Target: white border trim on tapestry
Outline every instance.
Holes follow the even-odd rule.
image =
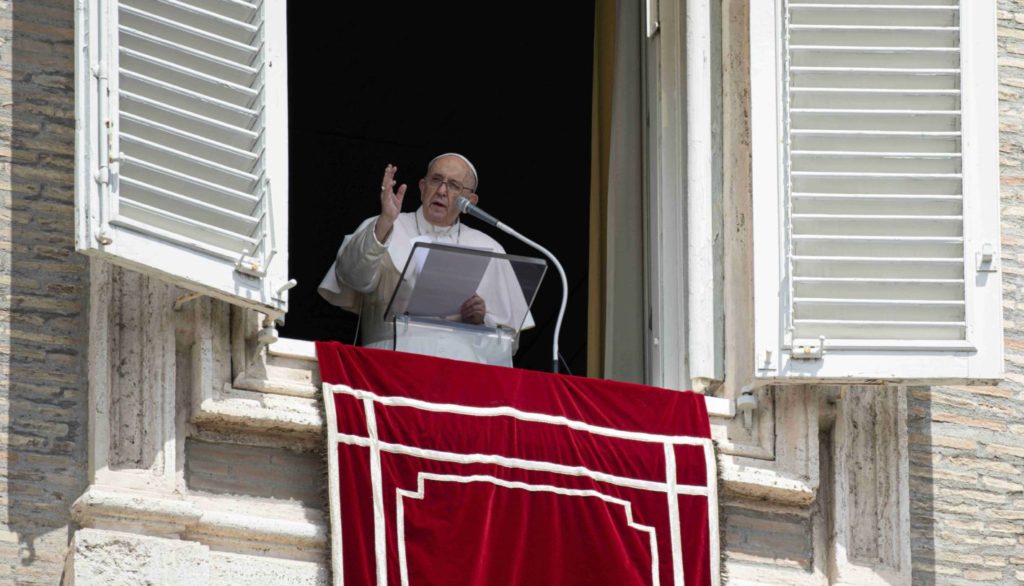
[[[323,395],[327,417],[328,435],[329,505],[331,522],[332,566],[335,584],[344,584],[339,488],[338,443],[368,447],[371,451],[371,477],[374,499],[375,548],[378,585],[387,585],[386,534],[378,529],[386,526],[383,507],[380,453],[386,452],[442,461],[465,463],[488,463],[510,468],[542,471],[573,476],[584,476],[597,481],[636,489],[708,497],[709,563],[712,584],[720,584],[720,555],[717,482],[717,468],[711,439],[685,436],[672,436],[625,431],[594,425],[564,417],[524,411],[510,407],[480,407],[435,403],[402,397],[382,397],[372,392],[354,389],[348,386],[323,383]],[[484,454],[461,454],[381,442],[376,433],[376,419],[373,403],[389,406],[415,408],[426,411],[482,417],[511,417],[518,420],[550,424],[609,437],[663,445],[666,455],[666,482],[643,481],[590,470],[581,466],[571,466]],[[674,445],[690,445],[703,447],[706,468],[706,486],[678,485],[675,470]],[[363,402],[367,421],[368,438],[338,432],[336,408],[333,399],[334,394],[349,395]],[[682,583],[681,531],[677,499],[670,499],[670,527],[672,531],[673,574],[677,585]],[[545,486],[513,482],[525,486]],[[676,501],[673,515],[672,501]],[[419,481],[422,494],[422,477]]]
[[[632,514],[632,506],[630,502],[593,490],[570,489],[548,485],[540,485],[499,479],[488,475],[474,475],[466,476],[430,473],[420,471],[417,475],[417,490],[413,492],[406,489],[396,488],[396,523],[398,538],[399,559],[402,586],[408,586],[408,573],[404,534],[404,514],[403,497],[423,500],[425,496],[425,480],[462,483],[485,482],[506,488],[525,490],[531,492],[548,492],[569,496],[594,497],[623,507],[628,525],[633,528],[649,534],[652,561],[651,568],[653,586],[660,586],[660,576],[658,571],[659,561],[656,529],[653,527],[636,523]]]

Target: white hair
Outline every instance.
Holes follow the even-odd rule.
[[[463,161],[469,168],[473,178],[474,184],[472,189],[474,190],[478,188],[479,182],[477,171],[474,165],[463,155],[453,152],[449,152],[437,156],[428,163],[427,169],[427,173],[429,176],[431,169],[435,162],[442,158],[450,156],[455,157]]]

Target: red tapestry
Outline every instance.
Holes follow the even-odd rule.
[[[643,585],[702,586],[719,582],[716,473],[707,412],[702,395],[638,385],[475,364],[322,341],[316,344],[327,412],[334,583],[354,585]]]

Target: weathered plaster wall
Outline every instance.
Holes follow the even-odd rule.
[[[60,579],[69,538],[70,506],[86,486],[86,412],[85,357],[87,261],[74,252],[73,200],[74,178],[74,103],[73,6],[71,0],[34,0],[18,2],[0,1],[0,243],[0,520],[0,584],[56,584]]]

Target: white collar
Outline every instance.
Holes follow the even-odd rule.
[[[433,239],[446,238],[455,239],[457,234],[461,232],[460,220],[457,218],[455,223],[450,226],[436,226],[427,220],[423,212],[422,204],[415,213],[416,215],[414,219],[418,235],[423,236],[427,236]]]

